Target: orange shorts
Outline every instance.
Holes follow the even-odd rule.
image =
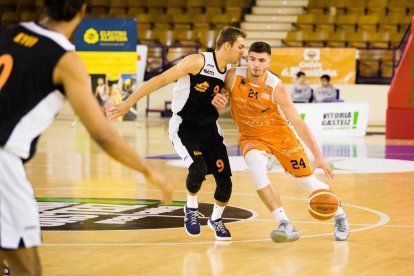
[[[293,132],[291,133],[284,131],[283,135],[265,135],[262,137],[249,137],[241,136],[239,140],[239,145],[244,157],[247,152],[253,149],[261,150],[276,157],[287,172],[296,177],[304,177],[312,174],[312,169],[307,155],[305,152],[303,147],[295,136]]]

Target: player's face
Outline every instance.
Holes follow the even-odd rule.
[[[244,38],[242,37],[238,37],[238,38],[233,45],[230,50],[229,55],[230,60],[229,63],[234,64],[238,63],[244,53]]]
[[[251,52],[248,54],[247,61],[247,65],[249,69],[250,74],[255,77],[259,77],[263,75],[267,70],[270,66],[270,56],[266,53],[261,53]]]

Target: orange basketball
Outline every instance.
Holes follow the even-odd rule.
[[[315,218],[319,220],[325,220],[329,219],[333,217],[337,211],[339,206],[339,201],[336,195],[330,190],[321,189],[315,191],[309,196],[308,201],[308,210],[311,215]]]

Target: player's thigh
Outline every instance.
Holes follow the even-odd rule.
[[[273,150],[273,153],[287,172],[296,177],[302,177],[307,176],[312,174],[312,168],[309,159],[302,146],[298,142],[295,146],[289,147],[280,147]]]
[[[231,176],[231,169],[229,159],[227,152],[227,150],[224,144],[222,144],[222,145],[218,147],[204,148],[203,151],[205,154],[205,159],[207,166],[208,170],[208,174],[221,175]]]
[[[194,163],[200,163],[204,162],[203,153],[200,146],[200,141],[198,141],[197,137],[191,129],[180,128],[180,130],[174,133],[169,133],[170,138],[177,153],[185,163],[187,167]]]
[[[271,149],[263,142],[259,140],[254,140],[242,137],[242,138],[239,139],[239,146],[243,156],[245,156],[250,150],[254,150],[263,151],[268,153],[272,153]]]

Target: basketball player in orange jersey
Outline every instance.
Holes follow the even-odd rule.
[[[334,175],[330,167],[325,160],[309,128],[300,117],[291,99],[290,95],[278,77],[268,71],[271,61],[271,48],[266,42],[255,42],[250,47],[247,59],[247,67],[239,67],[229,70],[225,80],[225,89],[230,92],[231,112],[234,119],[239,128],[240,135],[239,144],[246,162],[249,168],[260,197],[279,223],[279,228],[271,232],[271,237],[274,242],[291,242],[299,239],[299,234],[285,213],[277,188],[271,184],[267,176],[267,166],[272,156],[276,157],[287,172],[294,176],[296,181],[302,184],[305,189],[311,193],[319,189],[329,189],[328,185],[322,182],[315,177],[307,156],[302,146],[287,122],[288,119],[300,137],[310,149],[315,158],[314,167],[323,169],[328,179],[333,179]],[[348,240],[349,230],[346,213],[340,206],[335,216],[334,239],[340,241]],[[227,97],[223,94],[217,94],[211,103],[220,110],[227,104]]]
[[[86,0],[44,0],[45,16],[41,22],[24,22],[0,32],[0,267],[5,259],[10,267],[10,275],[42,275],[38,247],[41,243],[39,212],[32,186],[27,178],[24,163],[34,156],[39,136],[53,121],[65,100],[67,99],[91,136],[103,150],[116,160],[143,174],[147,180],[159,188],[162,192],[164,201],[168,203],[172,198],[172,186],[164,175],[149,166],[147,162],[127,144],[104,116],[92,92],[89,78],[86,68],[69,39],[86,13]]]

